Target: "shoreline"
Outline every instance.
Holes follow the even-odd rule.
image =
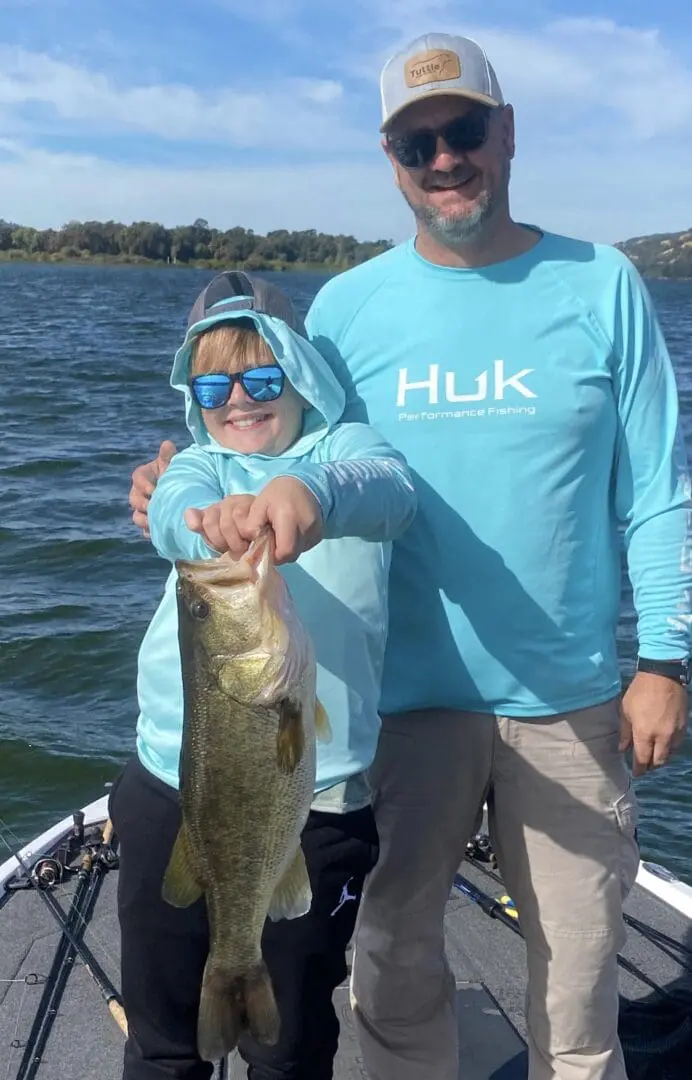
[[[115,255],[93,255],[86,253],[80,257],[59,254],[31,253],[11,249],[0,251],[0,264],[38,264],[68,266],[114,266],[148,268],[164,268],[177,271],[189,269],[224,270],[243,270],[260,273],[265,272],[288,273],[296,272],[336,275],[361,264],[357,262],[341,265],[325,263],[309,263],[297,261],[267,260],[256,258],[231,262],[223,260],[193,259],[186,261],[168,261],[160,259],[151,259],[141,256]],[[667,282],[692,282],[692,275],[662,275],[653,268],[650,272],[638,269],[645,280]]]
[[[311,272],[329,274],[338,274],[358,263],[341,266],[329,264],[253,259],[230,262],[224,260],[194,259],[185,262],[150,259],[142,256],[106,255],[63,256],[59,254],[29,253],[11,250],[0,252],[0,263],[62,265],[68,266],[89,265],[102,265],[150,268],[155,267],[175,270],[190,269],[229,270],[237,269],[252,272]]]

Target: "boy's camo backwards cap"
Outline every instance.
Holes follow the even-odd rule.
[[[307,336],[303,321],[283,292],[265,279],[240,271],[233,270],[223,272],[215,276],[197,297],[188,317],[188,329],[208,317],[234,311],[252,311],[282,320],[291,329],[303,337]]]

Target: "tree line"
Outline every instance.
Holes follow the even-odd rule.
[[[0,220],[0,252],[4,258],[27,258],[49,261],[86,259],[214,266],[236,266],[248,269],[287,269],[294,265],[318,266],[336,270],[348,269],[381,253],[391,247],[390,241],[361,242],[351,236],[326,234],[311,230],[298,231],[276,230],[263,235],[239,226],[225,231],[210,227],[206,220],[199,218],[193,224],[168,228],[156,222],[139,221],[128,225],[113,221],[71,221],[59,229],[38,229]]]

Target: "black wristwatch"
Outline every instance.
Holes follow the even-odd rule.
[[[638,657],[637,671],[665,676],[685,686],[689,685],[692,673],[689,661],[685,659],[671,660],[655,660]]]

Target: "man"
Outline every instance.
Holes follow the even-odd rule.
[[[508,189],[514,142],[514,117],[484,50],[470,39],[430,33],[391,58],[382,71],[383,143],[398,186],[417,218],[415,239],[326,283],[307,317],[311,338],[333,364],[349,393],[349,416],[366,418],[406,455],[416,481],[420,512],[406,535],[395,543],[391,574],[390,626],[382,693],[383,730],[372,776],[381,855],[363,896],[351,985],[362,1052],[371,1080],[456,1080],[459,1071],[453,981],[444,956],[443,916],[452,881],[484,797],[488,798],[492,835],[508,891],[517,903],[528,948],[529,1080],[624,1080],[626,1073],[617,1036],[617,952],[623,941],[622,904],[637,870],[636,805],[622,753],[632,746],[635,776],[662,765],[684,739],[687,720],[687,665],[691,604],[690,494],[673,371],[649,298],[633,266],[615,249],[578,242],[517,223],[510,216]],[[639,639],[638,670],[621,705],[615,638],[620,594],[620,532],[633,584]],[[147,488],[164,462],[136,472],[131,502],[141,525]],[[247,542],[241,524],[228,545],[240,551]]]

